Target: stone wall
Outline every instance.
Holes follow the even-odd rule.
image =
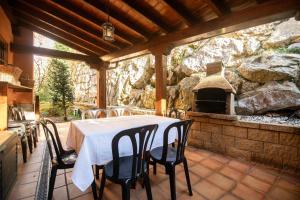
[[[237,121],[200,116],[199,113],[188,112],[188,118],[195,120],[191,128],[191,134],[189,140],[189,145],[228,155],[237,158],[245,159],[273,165],[281,168],[300,169],[300,126],[296,127],[283,125],[267,124],[235,120]]]
[[[300,105],[300,53],[300,22],[293,19],[279,21],[199,41],[174,48],[168,57],[167,72],[167,102],[169,108],[174,107],[181,110],[187,110],[191,108],[192,102],[192,88],[201,80],[206,76],[206,64],[211,62],[222,61],[226,68],[226,77],[236,90],[237,94],[235,100],[237,113],[245,115],[262,114],[271,111],[285,109],[299,109]],[[146,56],[112,64],[113,69],[107,72],[107,105],[118,106],[127,105],[150,109],[154,109],[155,101],[155,73],[153,64],[154,60],[152,55]],[[96,82],[87,82],[96,74],[83,67],[79,71],[79,77],[73,79],[77,89],[75,95],[77,101],[91,103],[95,102],[95,94],[90,92],[90,90],[96,91]]]

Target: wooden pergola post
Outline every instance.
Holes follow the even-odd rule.
[[[166,115],[167,109],[167,105],[166,96],[167,98],[166,91],[166,87],[167,71],[166,73],[167,67],[167,57],[170,53],[171,48],[167,47],[163,47],[152,49],[150,50],[153,55],[154,55],[155,59],[155,71],[156,79],[155,87],[156,95],[155,110],[155,114],[158,115]]]
[[[102,109],[106,109],[106,69],[102,67],[97,70],[97,100],[96,98],[97,103],[97,107]]]
[[[97,93],[96,102],[97,108],[106,109],[106,71],[108,64],[107,62],[103,62],[101,63],[95,64],[91,63],[87,63],[91,66],[90,67],[97,70],[97,75],[96,73],[97,79]]]

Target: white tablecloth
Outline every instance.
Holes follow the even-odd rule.
[[[85,191],[91,184],[94,178],[92,167],[95,164],[102,165],[112,160],[112,156],[111,143],[114,136],[122,130],[153,124],[158,124],[159,126],[153,142],[152,148],[162,146],[163,140],[163,133],[166,127],[175,122],[180,121],[177,119],[151,115],[135,115],[133,116],[128,116],[94,119],[80,120],[71,122],[67,139],[67,145],[72,148],[75,149],[78,155],[71,177],[73,182],[81,191]],[[119,151],[122,156],[131,155],[132,152],[129,138],[125,138],[120,141],[121,143]],[[174,133],[169,139],[169,143],[173,143],[176,137],[175,130]]]

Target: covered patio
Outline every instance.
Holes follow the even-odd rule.
[[[126,1],[62,0],[18,0],[0,2],[0,25],[1,53],[0,72],[13,74],[12,80],[1,80],[0,85],[0,145],[6,146],[6,142],[13,141],[6,135],[13,134],[8,131],[10,122],[9,109],[12,105],[28,105],[34,112],[34,120],[38,127],[41,117],[39,99],[34,93],[33,55],[38,55],[62,59],[83,61],[97,71],[97,92],[96,105],[98,109],[108,110],[107,73],[120,62],[150,54],[154,57],[155,85],[155,115],[167,117],[170,111],[167,99],[167,72],[168,56],[172,49],[181,45],[225,34],[259,25],[293,17],[300,20],[300,2],[296,0],[165,0]],[[242,120],[234,113],[234,99],[235,89],[222,79],[216,84],[216,79],[197,85],[190,110],[177,117],[182,120],[189,119],[193,120],[185,153],[188,163],[193,192],[193,197],[188,194],[183,165],[176,166],[176,199],[300,199],[300,181],[299,177],[300,161],[300,125],[257,123]],[[51,166],[45,166],[49,157],[42,127],[40,128],[39,141],[28,158],[27,164],[21,161],[20,144],[15,135],[14,144],[18,143],[17,154],[19,158],[17,167],[11,180],[16,180],[1,198],[14,199],[46,199],[49,185],[45,180],[46,174]],[[72,169],[66,169],[66,179],[63,170],[58,170],[52,199],[94,199],[91,186],[84,193],[73,183],[71,177]],[[224,89],[225,105],[221,113],[208,110],[199,110],[196,103],[204,100],[197,97],[198,92],[205,87]],[[158,165],[156,176],[151,165],[149,173],[153,199],[170,199],[169,177],[162,166]],[[76,50],[77,53],[68,52],[33,46],[33,32],[38,33]],[[121,199],[122,194],[119,186],[107,182],[102,199]],[[70,132],[70,123],[57,123],[59,135],[64,147]],[[145,189],[138,183],[135,190],[131,190],[131,199],[147,199]],[[206,72],[210,75],[222,74],[223,66],[219,63],[214,63]],[[101,179],[97,179],[96,183],[98,192]],[[76,154],[80,152],[76,141]]]

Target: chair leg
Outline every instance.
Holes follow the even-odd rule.
[[[105,185],[106,179],[104,170],[103,169],[101,180],[99,192],[99,200],[103,199],[102,198]]]
[[[192,196],[193,195],[190,181],[189,173],[188,166],[186,158],[185,157],[183,161],[185,173],[187,185],[188,185],[189,195]]]
[[[55,165],[53,165],[51,170],[51,174],[49,182],[49,189],[48,196],[48,200],[52,200],[53,193],[55,182],[57,171],[57,166]]]
[[[175,166],[170,166],[172,165],[168,166],[167,167],[166,169],[169,175],[170,187],[171,196],[171,200],[176,200],[176,185],[175,180],[176,182],[175,177]]]
[[[92,188],[93,196],[94,200],[97,200],[98,196],[97,197],[97,192],[96,183],[94,179],[91,186]]]
[[[122,185],[121,183],[122,189],[122,200],[130,200],[130,194],[131,182],[129,181],[124,182]]]
[[[22,151],[23,161],[25,164],[27,161],[27,143],[26,136],[21,136],[20,140],[21,138],[21,147]]]
[[[95,175],[96,179],[99,179],[99,173],[100,167],[97,165],[95,165]]]
[[[65,168],[64,170],[64,175],[66,187],[68,200],[69,199],[70,199],[68,186],[66,172]]]
[[[153,174],[156,175],[157,173],[157,166],[155,161],[153,161]]]
[[[34,148],[38,147],[37,146],[37,131],[36,127],[32,129],[33,143],[34,141],[33,145],[34,143]]]
[[[152,200],[152,194],[151,189],[150,182],[149,178],[147,174],[145,174],[144,178],[144,182],[143,180],[146,189],[147,197],[148,200]]]
[[[33,152],[33,145],[32,136],[30,132],[26,133],[28,134],[27,137],[28,144],[30,153],[32,154]]]

